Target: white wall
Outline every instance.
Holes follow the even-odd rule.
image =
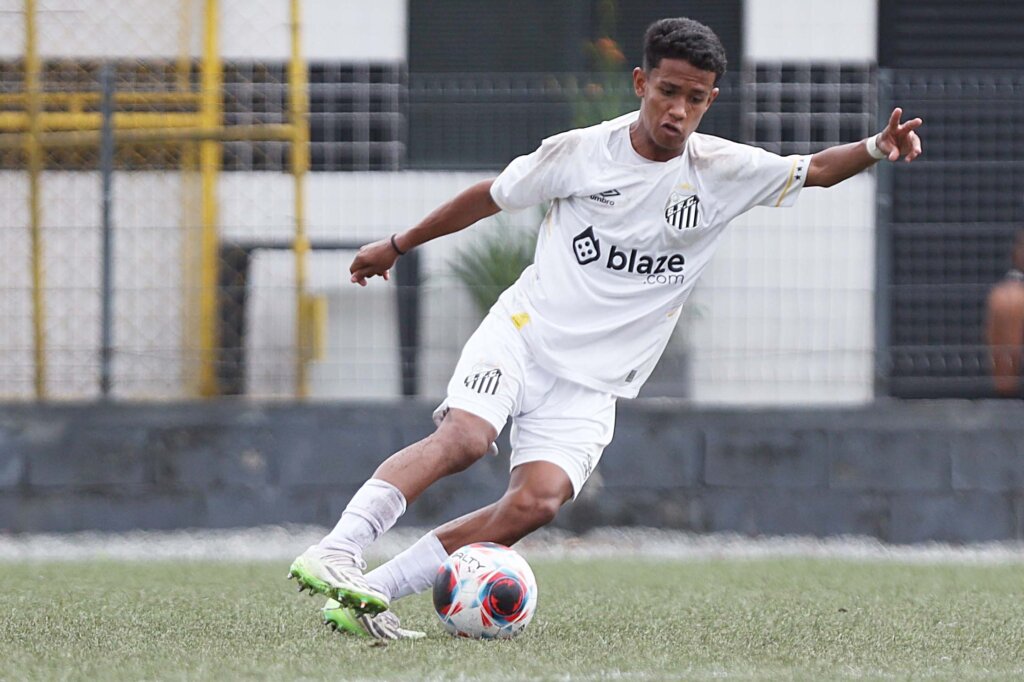
[[[668,352],[690,358],[689,390],[699,402],[854,402],[871,398],[874,179],[866,175],[829,191],[809,190],[795,210],[757,211],[737,221],[696,291]],[[118,174],[115,179],[116,271],[115,381],[121,392],[134,397],[174,397],[187,395],[185,377],[195,360],[194,339],[183,340],[186,305],[183,226],[181,184],[177,173]],[[66,397],[94,396],[98,382],[99,308],[99,181],[97,173],[53,173],[43,175],[46,301],[51,393]],[[377,280],[364,290],[346,283],[351,251],[311,255],[309,287],[328,298],[329,327],[327,355],[311,368],[312,393],[320,397],[390,397],[399,393],[393,287]],[[39,43],[43,57],[167,57],[177,55],[184,40],[190,55],[199,55],[203,0],[40,0]],[[314,173],[309,176],[307,213],[311,238],[366,242],[405,228],[460,189],[481,178],[479,173]],[[878,11],[875,0],[745,0],[745,56],[751,60],[874,61]],[[0,396],[30,397],[32,377],[30,282],[25,176],[0,172]],[[537,217],[526,211],[497,226],[482,226],[422,248],[425,273],[420,390],[429,395],[441,395],[461,346],[480,318],[463,289],[447,275],[447,263],[483,230],[528,228]],[[289,396],[294,387],[294,259],[288,252],[265,251],[255,255],[250,274],[248,349],[250,393]],[[403,61],[406,57],[406,0],[303,0],[303,53],[310,59]],[[219,189],[222,231],[226,238],[290,239],[293,193],[289,175],[225,173]],[[289,51],[288,3],[284,0],[221,0],[221,51],[225,58],[285,59]],[[23,46],[22,0],[0,0],[0,59],[20,56]]]
[[[37,23],[38,49],[43,57],[68,56],[87,58],[112,57],[148,58],[175,57],[183,50],[195,57],[201,53],[203,0],[43,0],[38,3]],[[301,0],[303,53],[309,60],[404,61],[406,56],[406,0]],[[219,9],[221,54],[226,59],[286,59],[290,53],[289,0],[221,0]],[[23,0],[0,0],[0,58],[18,57],[24,49]]]
[[[391,61],[405,61],[407,52],[406,25],[406,0],[302,0],[302,46],[305,57],[310,60]],[[289,21],[288,17],[289,3],[285,0],[222,0],[223,32],[223,54],[228,58],[286,59],[290,51]]]
[[[737,221],[697,290],[692,301],[693,396],[699,402],[804,403],[868,401],[873,396],[874,223],[875,190],[874,176],[866,173],[829,190],[807,189],[797,208],[786,211],[758,209]],[[744,0],[744,56],[748,63],[779,61],[803,63],[874,63],[877,59],[878,0]]]
[[[316,397],[392,397],[401,394],[398,368],[397,314],[392,285],[376,278],[364,289],[348,283],[348,269],[353,251],[316,253],[310,262],[309,291],[327,296],[329,334],[325,357],[311,366],[311,393]],[[366,243],[405,229],[462,189],[489,175],[477,173],[409,172],[392,173],[366,172],[358,173],[317,173],[308,175],[308,228],[311,239]],[[510,218],[491,219],[471,229],[420,248],[425,279],[421,305],[421,392],[442,395],[461,346],[480,320],[469,297],[448,273],[447,262],[486,229],[515,229],[537,219],[534,213],[526,210]],[[250,323],[247,351],[250,361],[250,390],[257,394],[289,394],[294,384],[293,357],[281,350],[294,340],[294,306],[292,289],[287,288],[294,274],[294,258],[287,252],[263,252],[254,262],[251,277],[254,294],[249,307]],[[290,176],[278,174],[251,175],[234,173],[222,175],[221,193],[224,233],[231,238],[252,237],[283,240],[291,236],[292,188]]]
[[[195,371],[197,340],[185,334],[187,284],[196,282],[183,274],[187,243],[183,225],[197,230],[194,205],[184,219],[181,177],[174,173],[115,173],[114,180],[115,277],[114,362],[115,394],[140,398],[187,397],[189,390],[185,377]],[[100,180],[98,172],[46,172],[41,178],[48,392],[57,399],[98,395],[100,331]],[[329,326],[327,356],[311,367],[312,392],[319,397],[389,397],[400,394],[394,288],[378,279],[364,290],[348,282],[347,270],[353,252],[314,252],[309,261],[309,291],[327,296]],[[409,226],[451,195],[483,177],[472,173],[318,173],[308,176],[308,228],[311,239],[370,241]],[[33,390],[31,279],[26,175],[16,172],[0,173],[0,397],[29,398]],[[294,257],[287,251],[257,251],[251,264],[247,341],[249,390],[253,395],[292,395],[295,375]],[[460,348],[479,320],[468,296],[446,276],[446,261],[479,233],[483,226],[421,249],[425,274],[421,362],[424,391],[442,392]],[[292,177],[279,173],[224,173],[218,186],[221,232],[225,239],[287,241],[293,235]]]
[[[744,0],[744,42],[745,58],[756,61],[874,62],[877,54],[877,0]]]
[[[734,223],[691,299],[669,353],[688,354],[692,397],[702,403],[790,403],[859,402],[871,398],[874,180],[866,174],[829,190],[807,189],[795,209],[758,209]],[[183,340],[185,316],[180,181],[173,173],[116,174],[115,342],[115,379],[120,396],[175,397],[188,395],[184,376],[195,361],[195,338]],[[99,341],[99,176],[94,173],[47,173],[43,175],[48,353],[51,393],[56,397],[86,397],[97,394]],[[394,287],[377,279],[366,290],[347,282],[352,252],[320,252],[310,257],[309,290],[328,297],[327,355],[311,366],[311,388],[315,398],[390,397],[400,394]],[[367,242],[401,230],[483,174],[403,172],[399,173],[318,173],[309,175],[308,210],[310,238]],[[459,250],[488,230],[531,229],[540,216],[528,211],[496,219],[422,248],[425,281],[422,314],[421,392],[441,396],[461,347],[480,319],[464,289],[448,274],[448,264]],[[294,389],[294,258],[288,251],[258,251],[251,265],[247,338],[249,394],[289,397]],[[1,173],[0,182],[0,358],[0,396],[27,397],[31,394],[31,326],[25,177],[19,173]],[[224,173],[219,190],[224,238],[288,240],[292,233],[292,178],[280,173]]]
[[[28,179],[24,173],[0,172],[0,399],[7,397],[27,397],[31,395],[33,378],[31,308],[30,242],[29,238]]]
[[[40,0],[38,18],[39,49],[45,56],[118,57],[176,56],[181,50],[183,17],[189,17],[186,43],[192,56],[201,53],[200,30],[204,0]],[[745,0],[744,40],[746,56],[755,60],[865,61],[875,59],[877,35],[877,0]],[[308,59],[343,59],[359,61],[403,61],[407,54],[407,0],[302,0],[304,51]],[[224,57],[283,59],[289,52],[288,22],[289,3],[285,0],[220,0],[221,40]],[[15,57],[23,51],[23,0],[0,0],[0,57]]]
[[[182,257],[183,243],[180,216],[180,178],[170,173],[144,173],[131,175],[116,174],[113,219],[116,229],[114,244],[114,343],[119,349],[112,366],[116,395],[143,398],[169,398],[183,396],[182,374],[187,353],[182,351],[183,299]],[[101,283],[100,178],[98,173],[48,172],[41,175],[43,301],[44,307],[48,394],[56,398],[98,396],[99,370]],[[27,204],[27,175],[16,172],[0,172],[0,369],[0,397],[28,397],[33,395],[33,352],[30,249]]]
[[[830,189],[804,189],[796,207],[787,209],[757,208],[734,222],[690,299],[683,332],[691,352],[692,396],[699,403],[794,404],[868,402],[873,396],[874,218],[875,177],[865,173]]]
[[[307,59],[347,59],[355,61],[405,61],[407,57],[407,0],[375,0],[368,2],[361,0],[305,0],[304,10],[306,37]]]

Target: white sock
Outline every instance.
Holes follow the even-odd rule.
[[[433,533],[427,533],[411,546],[384,564],[370,572],[366,576],[367,581],[372,588],[387,595],[392,601],[411,594],[416,594],[431,588],[437,572],[448,556],[442,544]]]
[[[379,479],[369,479],[352,497],[333,530],[320,541],[319,545],[324,549],[346,551],[361,557],[363,550],[382,534],[392,527],[406,509],[406,501],[404,495],[394,485]]]

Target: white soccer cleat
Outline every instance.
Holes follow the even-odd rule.
[[[360,615],[365,613],[376,614],[387,610],[389,606],[389,597],[371,588],[363,575],[365,564],[362,560],[350,553],[322,548],[317,544],[309,548],[293,562],[289,570],[288,578],[295,578],[299,584],[299,591],[309,590],[310,594],[317,593],[327,596],[350,608]]]
[[[357,614],[350,608],[344,606],[331,598],[323,608],[323,617],[325,624],[335,630],[339,630],[359,637],[368,637],[380,640],[420,639],[426,637],[425,632],[404,629],[400,627],[400,621],[397,615],[389,610],[376,615],[366,614]]]

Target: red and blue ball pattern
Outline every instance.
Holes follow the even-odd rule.
[[[537,586],[532,571],[527,563],[516,551],[499,544],[486,542],[471,544],[456,550],[440,568],[434,581],[433,600],[435,610],[445,629],[455,636],[487,639],[512,637],[520,633],[532,619],[537,603]]]

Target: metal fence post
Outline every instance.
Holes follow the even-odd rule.
[[[42,215],[40,179],[45,166],[45,153],[40,141],[42,134],[41,120],[43,111],[41,77],[41,65],[38,53],[35,0],[25,0],[24,12],[25,22],[25,45],[24,49],[25,71],[24,81],[26,114],[28,118],[28,136],[25,142],[29,183],[29,227],[31,248],[32,308],[34,379],[35,398],[42,401],[47,397],[47,368],[43,257],[42,230]]]
[[[105,63],[101,68],[100,74],[101,96],[101,133],[99,167],[101,172],[102,232],[101,273],[101,335],[100,358],[100,387],[102,396],[108,399],[112,386],[112,347],[113,266],[112,200],[114,153],[113,116],[114,69],[110,63]]]
[[[397,306],[399,337],[399,351],[402,391],[404,397],[415,396],[417,392],[418,372],[420,287],[420,254],[414,250],[398,259],[395,265],[395,274],[397,289]]]
[[[874,393],[876,397],[890,395],[889,383],[892,361],[890,345],[891,341],[892,273],[892,233],[891,226],[893,203],[893,170],[890,163],[884,161],[876,165],[875,288],[875,314]],[[893,103],[892,74],[889,69],[878,69],[877,130],[882,130],[887,123]]]

